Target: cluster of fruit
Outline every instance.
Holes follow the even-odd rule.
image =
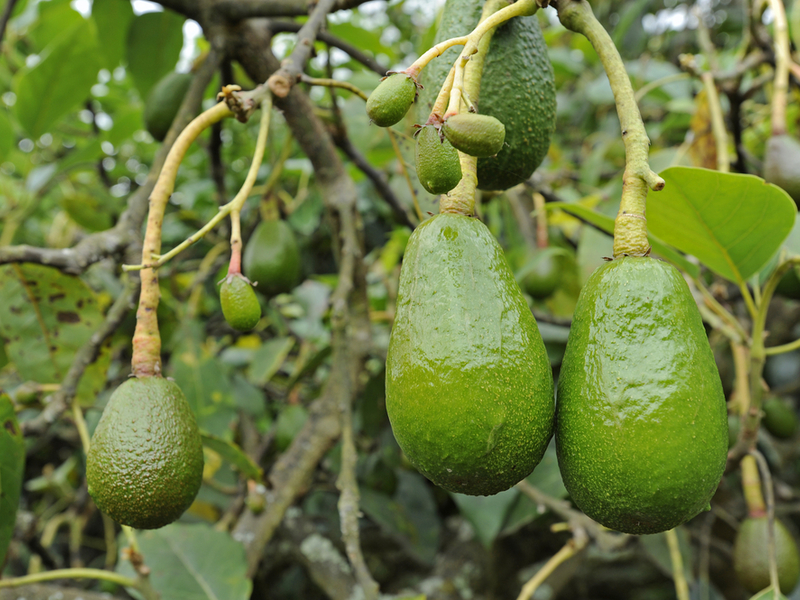
[[[486,496],[507,489],[527,476],[539,462],[554,433],[563,480],[574,502],[588,515],[610,528],[629,533],[653,533],[673,528],[706,509],[721,479],[727,455],[726,407],[720,379],[698,309],[679,271],[650,257],[620,257],[597,270],[583,288],[577,305],[558,384],[558,406],[548,357],[535,321],[497,241],[480,221],[469,215],[445,213],[425,221],[412,235],[403,260],[395,319],[387,357],[387,409],[396,439],[411,463],[436,484],[452,492]],[[555,119],[553,76],[536,18],[516,18],[495,32],[481,81],[483,114],[462,113],[448,116],[439,124],[432,116],[417,134],[417,172],[423,187],[434,193],[448,193],[462,177],[457,150],[478,157],[478,188],[503,190],[527,179],[546,154]],[[371,121],[384,127],[400,121],[417,97],[417,83],[405,73],[395,73],[384,79],[366,104]],[[477,23],[480,2],[449,0],[443,14],[440,38],[467,32]],[[423,116],[446,77],[450,64],[445,59],[435,71],[436,60],[423,71],[428,96],[420,101]]]

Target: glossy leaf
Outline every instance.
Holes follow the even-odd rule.
[[[168,72],[174,69],[179,57],[183,42],[182,29],[184,18],[170,11],[146,13],[135,17],[128,31],[126,53],[129,70],[142,98],[146,99],[151,88]]]
[[[62,31],[42,52],[39,62],[30,67],[25,67],[15,74],[12,86],[17,98],[14,110],[20,123],[32,137],[37,138],[49,130],[65,115],[73,110],[89,97],[91,87],[96,81],[100,66],[96,32],[93,22],[81,19],[77,24]]]
[[[236,444],[223,438],[206,433],[202,433],[201,436],[203,445],[208,448],[216,452],[225,460],[234,466],[246,477],[254,480],[259,483],[263,483],[263,470]]]
[[[460,494],[451,494],[462,515],[472,524],[477,537],[487,548],[491,546],[494,540],[499,533],[520,492],[516,488],[512,488],[491,496],[471,496]]]
[[[262,386],[266,384],[275,374],[279,370],[295,343],[294,338],[288,337],[279,337],[267,341],[254,352],[248,373],[248,380],[255,385]]]
[[[18,507],[24,472],[25,456],[25,445],[23,435],[16,417],[12,400],[5,394],[0,394],[0,492],[0,548],[0,565],[4,564],[7,550],[13,533],[16,514]]]
[[[94,293],[80,278],[62,273],[57,269],[34,264],[23,263],[0,267],[0,338],[5,340],[7,352],[22,379],[42,383],[60,383],[72,364],[75,354],[98,328],[103,318]],[[86,369],[78,388],[78,397],[83,403],[92,404],[97,394],[105,385],[105,374],[110,358],[108,351],[102,351],[97,360]]]
[[[797,210],[793,201],[783,190],[755,176],[725,173],[703,169],[686,167],[673,167],[661,173],[667,184],[662,192],[649,192],[647,202],[647,217],[650,231],[664,241],[681,251],[692,255],[717,274],[733,282],[742,283],[762,268],[780,247],[793,227]]]
[[[613,236],[614,224],[614,219],[610,217],[577,204],[571,204],[559,202],[545,204],[549,210],[560,209],[591,224]],[[649,232],[648,237],[653,252],[695,278],[700,274],[697,266],[665,244],[662,240]]]
[[[218,531],[206,524],[186,525],[175,523],[160,529],[137,532],[138,543],[151,571],[149,576],[151,584],[164,600],[248,600],[253,585],[246,575],[247,563],[243,546],[227,533]],[[116,571],[132,578],[136,577],[130,562],[120,557]],[[128,546],[122,534],[119,545],[121,550]]]

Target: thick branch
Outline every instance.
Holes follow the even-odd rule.
[[[274,95],[280,98],[285,98],[297,81],[311,55],[317,35],[325,23],[327,16],[335,4],[335,0],[319,0],[306,23],[299,30],[295,46],[290,56],[282,62],[280,69],[269,77],[267,84]]]
[[[213,10],[216,15],[230,22],[235,22],[250,18],[265,17],[289,17],[306,16],[315,4],[315,0],[219,0],[214,5]],[[329,12],[333,12],[356,7],[369,0],[335,0]],[[181,3],[190,2],[192,0],[176,0]]]
[[[7,0],[7,1],[2,14],[0,17],[0,42],[2,42],[7,25],[17,1],[18,0]]]

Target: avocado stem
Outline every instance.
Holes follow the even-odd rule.
[[[775,504],[773,482],[769,467],[765,458],[758,450],[753,449],[746,458],[753,457],[758,465],[758,470],[764,483],[764,488],[766,500],[766,515],[768,520],[767,537],[767,541],[770,581],[771,587],[776,591],[776,596],[780,594],[779,576],[777,562],[777,554],[775,530]]]
[[[743,457],[740,465],[741,471],[742,487],[749,517],[758,518],[766,515],[766,506],[761,487],[761,480],[758,471],[756,460],[753,456],[749,454]]]
[[[790,46],[787,19],[784,5],[781,0],[768,0],[774,16],[775,59],[776,59],[773,94],[771,112],[771,130],[773,136],[786,134],[786,118],[789,72],[790,52]]]
[[[181,132],[169,153],[150,197],[150,206],[142,253],[142,264],[146,265],[152,261],[152,257],[159,254],[161,246],[161,233],[165,208],[173,191],[178,168],[189,147],[201,132],[223,118],[233,114],[225,102],[221,102],[198,116]],[[141,275],[141,288],[135,333],[133,339],[133,349],[132,366],[133,374],[138,377],[161,375],[161,360],[160,356],[161,342],[156,313],[160,295],[157,272],[150,266],[144,266]]]
[[[620,55],[610,36],[593,14],[589,3],[584,0],[556,0],[555,5],[561,23],[568,29],[585,36],[595,49],[607,74],[615,99],[626,151],[626,167],[623,176],[623,189],[619,213],[615,221],[614,242],[614,258],[625,256],[646,256],[650,250],[647,235],[645,212],[648,187],[656,192],[664,188],[664,180],[650,169],[648,161],[649,141],[629,78]]]
[[[458,151],[462,178],[455,188],[440,198],[440,213],[453,213],[471,216],[475,215],[475,199],[477,187],[477,158]],[[481,79],[486,55],[495,29],[490,27],[480,39],[475,52],[462,72],[463,76],[459,96],[464,92],[476,105],[479,99]],[[483,8],[479,24],[475,31],[481,29],[481,25],[507,8],[500,8],[507,4],[507,0],[488,0]],[[458,69],[455,65],[450,71],[447,79],[454,78],[452,89],[455,89],[455,80]],[[437,106],[443,95],[440,91],[440,96],[437,100]]]

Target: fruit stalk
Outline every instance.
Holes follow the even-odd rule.
[[[746,455],[741,462],[741,466],[742,488],[747,507],[749,517],[757,518],[765,516],[767,513],[764,499],[761,488],[761,480],[759,476],[756,460],[752,455]]]
[[[756,450],[752,450],[748,456],[752,456],[758,464],[758,469],[763,479],[765,485],[766,499],[766,511],[768,520],[767,539],[769,567],[770,581],[771,586],[780,593],[779,576],[777,562],[775,523],[776,524],[774,510],[775,506],[773,484],[772,478],[766,460],[761,453]]]
[[[646,256],[650,250],[647,235],[645,212],[647,192],[648,188],[658,191],[664,188],[664,180],[650,169],[648,161],[649,141],[630,81],[621,58],[610,36],[593,14],[590,6],[586,0],[558,0],[555,4],[560,21],[567,29],[583,35],[589,40],[600,58],[609,80],[614,95],[626,153],[626,167],[623,177],[623,189],[619,213],[615,221],[614,242],[614,258],[625,256]]]
[[[161,232],[166,205],[173,190],[178,168],[188,148],[203,130],[222,119],[233,114],[226,104],[221,102],[198,116],[181,132],[168,155],[150,198],[150,205],[146,230],[142,253],[142,264],[146,265],[161,251]],[[141,274],[141,288],[135,333],[133,339],[132,371],[135,376],[139,377],[159,375],[161,371],[161,360],[160,355],[161,343],[156,312],[160,295],[157,272],[153,268],[144,267]]]
[[[787,19],[785,9],[782,0],[768,0],[774,16],[775,56],[776,61],[771,118],[772,135],[774,136],[786,134],[786,117],[790,54],[790,49]]]
[[[440,203],[440,213],[453,213],[471,216],[475,215],[475,196],[478,182],[477,177],[477,157],[471,156],[459,151],[459,159],[462,175],[462,179],[449,194],[441,196]],[[470,55],[466,66],[463,70],[462,87],[464,93],[470,98],[473,103],[477,103],[480,95],[480,83],[485,58],[496,26],[482,32],[474,53]],[[483,24],[490,21],[499,14],[511,7],[501,8],[507,0],[487,0],[481,15],[481,21],[471,35],[482,29]],[[450,103],[447,112],[452,108],[452,97],[458,70],[458,65],[468,50],[464,50],[448,76],[444,89],[452,76],[454,82],[451,90]],[[440,105],[441,95],[436,104]],[[460,101],[462,89],[458,93]],[[504,22],[500,20],[497,24]]]

